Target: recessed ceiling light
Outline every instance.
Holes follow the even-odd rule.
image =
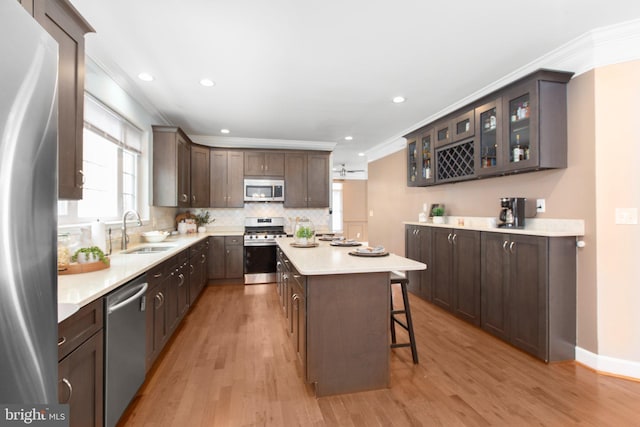
[[[221,129],[220,132],[224,134],[229,134],[230,132],[230,130],[228,129]]]
[[[365,156],[365,153],[363,152],[360,152],[359,151],[358,156],[362,157]]]
[[[405,102],[406,99],[404,97],[400,96],[397,96],[392,99],[393,103],[401,103]]]
[[[215,85],[215,82],[210,79],[206,78],[204,78],[200,80],[200,84],[203,86],[207,87],[211,87]]]
[[[353,139],[353,137],[351,136],[346,136],[344,139],[348,141],[354,140]]]
[[[149,82],[154,80],[154,79],[153,75],[150,74],[145,72],[141,72],[143,73],[138,74],[138,78],[141,80]]]

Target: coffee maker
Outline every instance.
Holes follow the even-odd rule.
[[[511,228],[524,228],[525,224],[525,204],[526,198],[510,197],[504,197],[500,199],[501,209],[499,217],[498,227]]]

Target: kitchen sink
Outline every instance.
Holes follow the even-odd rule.
[[[128,254],[150,254],[164,252],[169,250],[173,248],[173,246],[142,246],[132,249],[128,250],[123,253]]]

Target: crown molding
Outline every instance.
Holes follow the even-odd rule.
[[[403,136],[469,104],[541,68],[569,71],[574,72],[574,77],[596,68],[640,59],[640,19],[636,19],[609,26],[594,29],[574,39],[544,55],[519,68],[490,84],[402,131],[365,152],[369,163],[404,149],[406,145],[406,140]]]
[[[293,140],[254,138],[230,137],[204,135],[194,135],[188,134],[191,140],[200,144],[213,147],[234,148],[280,149],[302,150],[333,151],[336,145],[336,142]]]

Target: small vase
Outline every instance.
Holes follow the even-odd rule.
[[[205,233],[206,231],[206,226],[199,226],[198,228],[198,232],[201,233]]]
[[[306,246],[315,243],[315,228],[312,222],[308,218],[304,217],[297,220],[294,230],[294,239],[297,244]]]
[[[442,216],[434,216],[433,219],[433,223],[436,224],[444,224],[444,217]]]

